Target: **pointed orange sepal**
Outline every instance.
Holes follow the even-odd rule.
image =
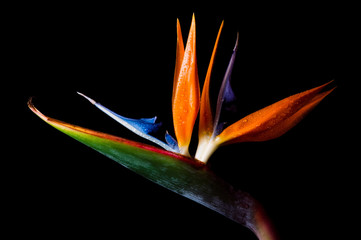
[[[294,126],[324,98],[335,89],[333,89],[323,92],[321,92],[330,82],[323,85],[291,96],[253,113],[241,119],[224,130],[221,134],[217,136],[216,141],[220,144],[226,144],[240,142],[264,141],[276,138],[282,135]]]
[[[174,81],[172,108],[174,128],[180,151],[184,155],[189,155],[188,151],[188,147],[191,139],[193,128],[199,109],[200,95],[198,75],[196,55],[196,31],[195,18],[193,14],[192,21],[186,47],[181,65],[179,71],[178,77],[176,81]],[[176,60],[179,60],[178,56]]]
[[[172,105],[173,104],[175,92],[176,90],[178,78],[182,63],[184,55],[184,45],[182,36],[181,27],[179,21],[179,19],[177,19],[177,38],[176,55],[176,59],[173,84]]]
[[[216,40],[211,57],[206,76],[203,87],[202,92],[200,107],[199,130],[199,140],[201,141],[205,138],[209,140],[213,133],[213,119],[210,102],[209,91],[210,80],[213,66],[216,53],[220,36],[223,26],[224,22],[222,21]]]

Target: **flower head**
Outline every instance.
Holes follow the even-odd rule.
[[[220,89],[214,114],[212,112],[209,92],[212,69],[222,29],[224,23],[222,22],[217,36],[204,83],[201,97],[200,92],[196,53],[196,24],[194,14],[193,16],[185,48],[184,46],[180,23],[177,19],[177,36],[176,59],[173,84],[172,109],[175,139],[166,131],[164,142],[150,135],[159,128],[160,123],[156,123],[156,118],[134,119],[126,118],[115,113],[81,93],[80,94],[101,110],[133,132],[157,144],[167,150],[186,156],[190,156],[188,150],[194,126],[199,112],[198,147],[194,158],[205,163],[219,146],[239,142],[264,141],[279,137],[294,126],[314,107],[334,89],[323,91],[329,83],[289,97],[251,114],[223,129],[224,124],[220,120],[223,103],[233,101],[235,97],[230,82],[238,45],[238,36]]]

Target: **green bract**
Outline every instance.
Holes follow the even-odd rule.
[[[158,184],[217,212],[245,226],[253,231],[261,240],[271,239],[275,239],[269,222],[261,206],[248,194],[236,189],[218,177],[202,162],[158,148],[111,135],[95,131],[70,124],[45,116],[40,111],[35,108],[30,98],[28,104],[30,109],[42,119],[55,128],[82,143],[106,156],[133,171]]]

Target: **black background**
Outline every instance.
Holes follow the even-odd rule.
[[[12,167],[5,183],[9,190],[9,204],[5,206],[10,213],[7,221],[12,227],[12,234],[51,238],[55,236],[97,236],[103,240],[111,236],[156,237],[162,239],[173,237],[214,237],[248,239],[257,239],[247,229],[193,202],[156,185],[51,128],[34,115],[25,105],[29,97],[34,96],[34,104],[46,115],[92,129],[139,141],[143,141],[96,109],[75,93],[80,91],[120,114],[134,118],[157,116],[172,133],[171,98],[176,42],[176,18],[180,19],[185,42],[194,11],[197,24],[197,54],[200,83],[203,83],[213,46],[221,21],[225,22],[213,72],[211,89],[214,102],[233,48],[237,31],[240,35],[239,49],[232,77],[232,85],[238,98],[239,118],[288,96],[333,80],[337,89],[297,126],[282,137],[268,142],[231,145],[218,149],[209,162],[212,169],[232,184],[251,194],[262,203],[273,221],[282,239],[325,239],[330,236],[345,236],[350,228],[343,225],[355,208],[353,201],[355,173],[349,135],[352,125],[351,121],[345,121],[345,116],[352,117],[346,107],[352,102],[345,98],[345,88],[358,78],[351,74],[357,65],[356,33],[357,17],[353,6],[304,4],[283,5],[207,3],[214,6],[197,6],[187,3],[147,4],[137,3],[115,5],[99,4],[21,4],[11,7],[6,22],[9,55],[6,62],[12,102],[21,102],[14,110],[20,113],[16,134],[11,135]],[[197,142],[195,135],[191,148],[193,152]]]

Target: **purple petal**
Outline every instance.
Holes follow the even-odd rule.
[[[223,102],[224,102],[228,103],[234,101],[236,97],[230,85],[231,75],[233,68],[235,60],[237,48],[238,48],[238,43],[239,35],[237,32],[237,37],[236,41],[231,58],[224,77],[223,80],[218,97],[217,102],[216,110],[215,114],[214,125],[213,129],[216,130],[218,129],[220,115],[222,108]],[[214,137],[216,133],[219,131],[214,131],[213,136]]]

